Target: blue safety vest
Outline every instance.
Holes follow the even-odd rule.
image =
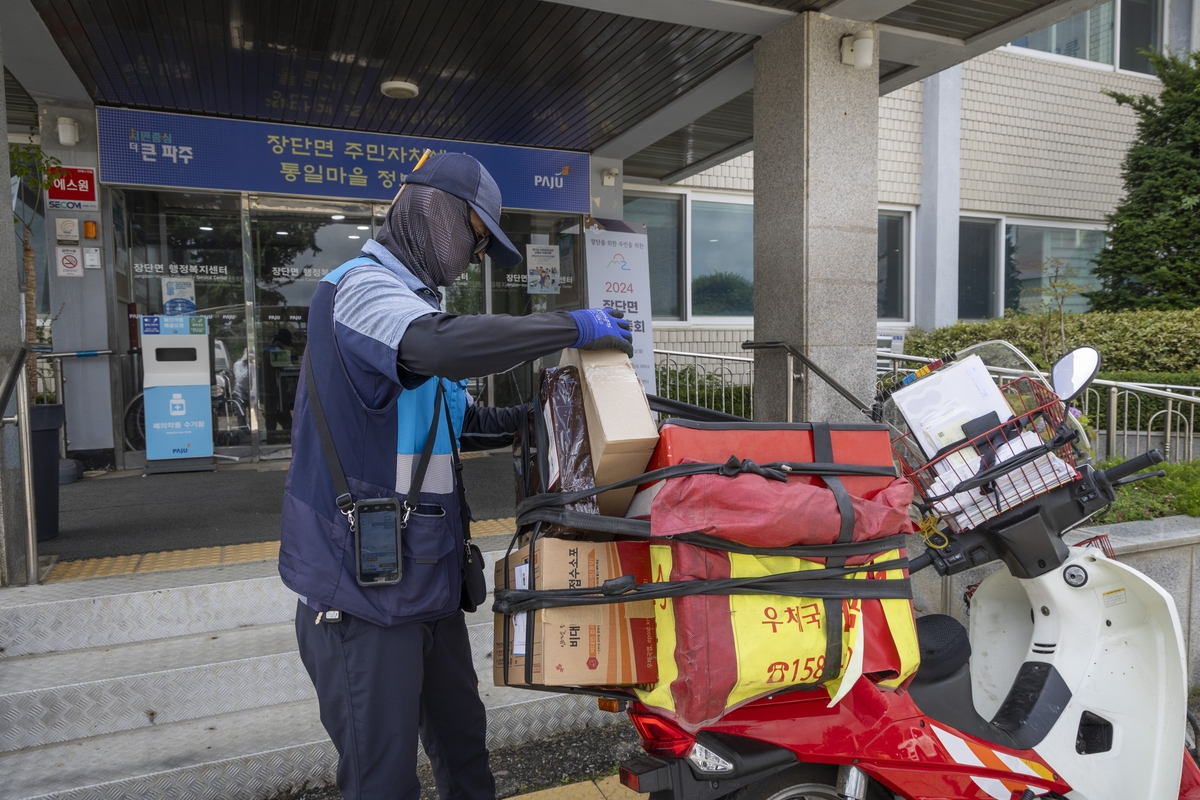
[[[451,445],[443,411],[433,408],[437,383],[429,379],[416,389],[402,389],[397,383],[374,409],[365,405],[349,377],[355,367],[342,357],[335,337],[334,300],[339,281],[353,268],[377,262],[361,257],[343,265],[320,281],[309,308],[307,345],[304,358],[312,361],[315,382],[353,499],[392,498],[405,499],[435,413],[441,413],[431,461],[421,488],[420,504],[442,508],[441,514],[413,514],[402,534],[402,581],[391,587],[362,587],[357,584],[354,539],[347,520],[336,508],[335,492],[312,415],[304,380],[299,381],[293,418],[292,441],[293,455],[286,482],[282,517],[279,571],[285,585],[318,611],[334,608],[383,626],[443,618],[459,608],[462,582],[463,540]],[[456,437],[461,433],[466,404],[465,382],[443,381]]]

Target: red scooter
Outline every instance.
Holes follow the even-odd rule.
[[[1163,458],[1154,450],[1103,472],[1081,463],[1068,481],[968,528],[954,528],[925,553],[910,560],[909,574],[931,567],[944,577],[997,560],[1005,565],[982,581],[970,599],[970,632],[951,616],[931,615],[916,619],[922,665],[906,686],[887,691],[861,677],[836,705],[824,691],[789,691],[739,706],[694,734],[635,701],[627,708],[646,755],[621,763],[621,783],[656,800],[710,800],[731,795],[739,800],[1027,800],[1034,797],[1080,800],[1200,800],[1200,768],[1194,744],[1187,742],[1185,649],[1172,597],[1150,579],[1106,555],[1099,546],[1066,547],[1061,536],[1113,502],[1115,485],[1154,475],[1135,475]],[[1081,393],[1098,370],[1098,357],[1078,350],[1053,372],[1056,392],[1066,402]],[[959,494],[996,486],[1007,472],[1002,461],[953,487]]]

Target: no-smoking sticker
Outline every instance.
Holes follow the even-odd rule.
[[[60,277],[83,277],[82,256],[82,248],[76,247],[56,247],[56,274]]]

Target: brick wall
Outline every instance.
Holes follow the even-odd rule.
[[[753,152],[749,152],[681,181],[677,185],[696,188],[731,189],[753,192]]]
[[[1125,153],[1135,134],[1135,115],[1100,93],[1103,88],[1129,93],[1157,93],[1161,85],[1155,79],[1072,65],[1007,50],[996,50],[965,63],[963,73],[961,208],[967,210],[1101,222],[1122,197],[1121,166]]]
[[[878,151],[879,171],[878,202],[916,206],[920,204],[922,112],[923,87],[919,81],[879,98],[879,147]]]
[[[704,327],[654,327],[654,347],[659,349],[708,354],[746,356],[748,352],[741,349],[741,343],[753,339],[753,328],[748,326],[708,326]]]

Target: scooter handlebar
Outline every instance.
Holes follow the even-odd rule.
[[[1152,449],[1141,455],[1135,457],[1104,471],[1104,475],[1111,485],[1122,479],[1146,469],[1164,460],[1162,453],[1156,449]]]
[[[933,562],[931,552],[927,551],[915,557],[909,559],[909,563],[908,568],[910,575],[914,574],[919,571],[930,566]]]

